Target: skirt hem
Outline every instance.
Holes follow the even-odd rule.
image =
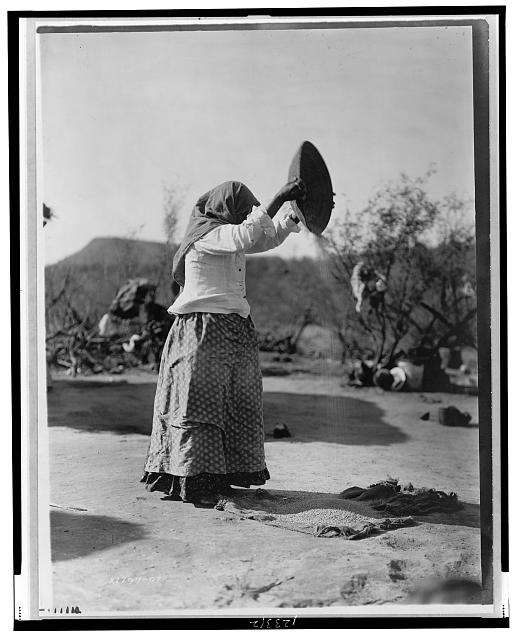
[[[151,472],[145,471],[141,481],[146,484],[146,491],[159,491],[168,495],[170,499],[176,499],[188,502],[196,502],[203,496],[210,494],[218,494],[230,489],[230,485],[248,488],[253,485],[258,486],[265,484],[270,478],[269,471],[265,467],[262,471],[248,472],[238,472],[223,474],[202,473],[194,476],[179,476],[166,473]]]

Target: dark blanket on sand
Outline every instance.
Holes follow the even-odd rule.
[[[430,488],[416,488],[410,483],[402,487],[393,478],[370,485],[365,489],[357,486],[351,487],[341,492],[338,496],[343,499],[361,502],[369,502],[374,510],[394,516],[401,516],[424,515],[436,512],[442,512],[449,513],[461,510],[463,506],[459,501],[457,495],[452,492],[448,493]]]

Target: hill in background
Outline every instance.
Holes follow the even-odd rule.
[[[149,241],[128,239],[116,237],[107,237],[105,238],[95,238],[79,251],[50,266],[50,268],[66,266],[87,266],[98,265],[108,267],[120,264],[130,256],[136,255],[143,264],[150,264],[157,263],[163,257],[165,250],[165,243]]]

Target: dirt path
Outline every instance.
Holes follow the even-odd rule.
[[[457,492],[466,505],[464,511],[450,516],[429,516],[417,526],[358,541],[316,538],[237,518],[221,511],[196,509],[188,504],[161,501],[159,493],[147,493],[139,482],[147,446],[155,379],[141,376],[120,384],[58,380],[49,396],[52,504],[86,510],[51,509],[54,606],[79,605],[82,611],[157,611],[225,607],[295,607],[398,602],[429,577],[457,576],[479,579],[479,493],[477,403],[474,397],[437,394],[380,394],[374,389],[354,391],[339,388],[337,380],[305,375],[264,379],[266,432],[281,420],[287,424],[294,438],[266,441],[267,460],[272,479],[265,488],[297,491],[310,494],[325,492],[336,493],[351,485],[364,486],[389,476],[417,485]],[[468,428],[441,427],[435,419],[439,405],[454,404],[472,414],[474,425]],[[431,411],[431,421],[418,420],[425,411]]]

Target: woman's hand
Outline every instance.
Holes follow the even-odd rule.
[[[305,183],[299,178],[294,178],[281,188],[277,194],[276,198],[283,202],[296,200],[305,197],[306,193]]]

